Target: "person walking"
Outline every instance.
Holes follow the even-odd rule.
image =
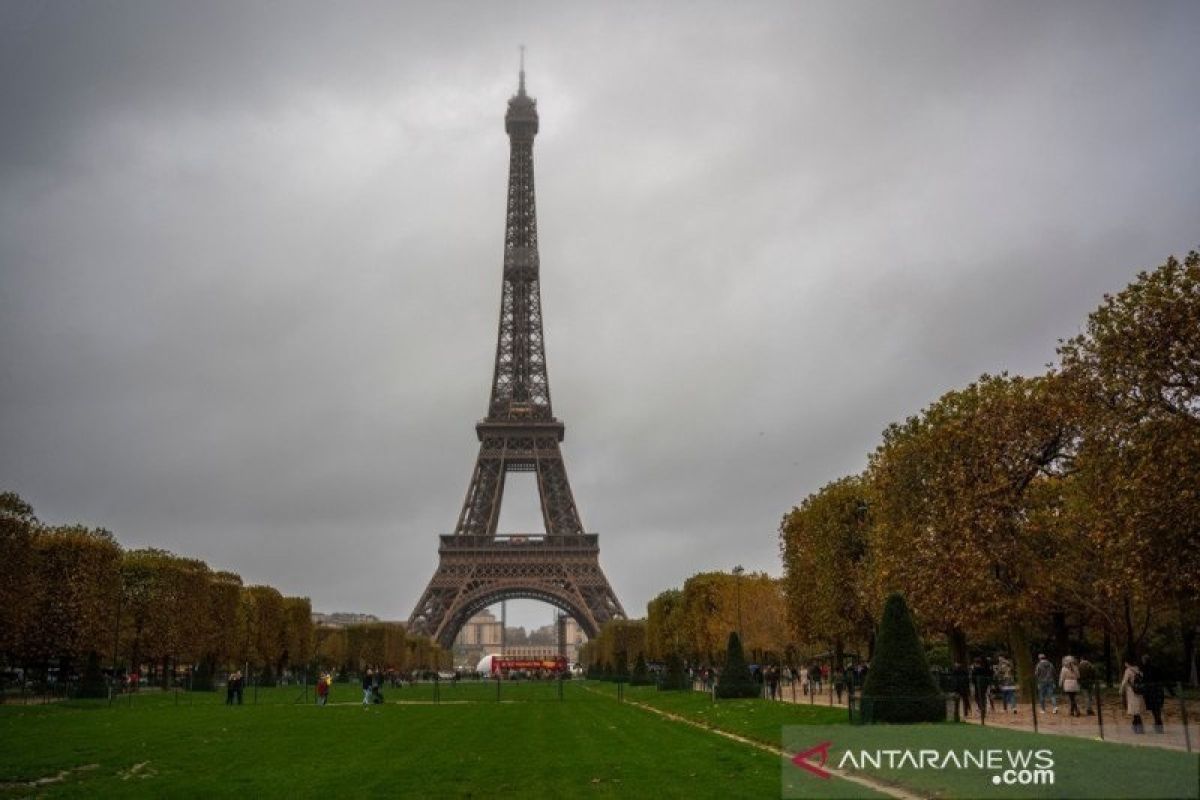
[[[1139,667],[1134,663],[1135,659],[1132,655],[1128,655],[1125,660],[1125,668],[1119,689],[1125,704],[1127,716],[1132,717],[1132,729],[1135,734],[1144,734],[1144,727],[1142,715],[1147,710],[1143,696],[1145,685],[1142,673]]]
[[[374,676],[373,671],[369,667],[363,674],[361,683],[363,691],[363,698],[362,703],[364,710],[368,710],[372,697],[373,692]]]
[[[991,699],[989,692],[994,675],[994,671],[986,657],[977,656],[974,661],[970,675],[974,692],[975,705],[981,718],[986,717],[986,711],[995,709],[988,703]]]
[[[996,671],[996,676],[1000,689],[1004,711],[1014,714],[1018,712],[1016,697],[1016,684],[1012,662],[1003,656],[999,656]]]
[[[779,684],[779,672],[777,666],[769,666],[767,669],[767,680],[770,698],[773,701],[777,699]]]
[[[1059,686],[1069,699],[1069,715],[1073,717],[1082,716],[1076,699],[1080,689],[1080,676],[1078,667],[1073,656],[1069,655],[1064,657],[1059,677]]]
[[[382,670],[378,670],[374,675],[372,683],[372,701],[376,704],[382,704],[384,701],[382,681]],[[438,679],[435,676],[435,681]]]
[[[329,692],[328,674],[323,674],[319,676],[316,688],[317,702],[317,706],[326,706]]]
[[[1037,684],[1040,707],[1043,714],[1046,714],[1046,702],[1048,697],[1053,707],[1053,714],[1058,714],[1057,697],[1055,692],[1056,684],[1056,678],[1054,666],[1043,654],[1039,654],[1034,673],[1035,680]]]
[[[822,675],[820,666],[814,661],[809,668],[809,679],[810,687],[814,695],[819,694],[821,690]]]
[[[1153,715],[1155,733],[1161,734],[1165,733],[1162,713],[1165,700],[1164,684],[1156,666],[1152,664],[1150,657],[1148,654],[1142,656],[1141,670],[1144,687],[1143,692],[1143,699],[1146,709]],[[1170,693],[1175,697],[1175,693],[1172,688]]]
[[[1090,716],[1095,714],[1093,703],[1093,696],[1096,691],[1098,674],[1093,664],[1086,659],[1081,659],[1078,665],[1080,689],[1086,699],[1086,709],[1085,714]]]

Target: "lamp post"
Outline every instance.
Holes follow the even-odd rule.
[[[739,564],[734,567],[732,571],[735,577],[737,615],[738,621],[738,636],[740,641],[743,637],[742,628],[742,620],[740,596],[740,583],[741,577],[744,572],[744,568]],[[744,640],[741,646],[745,647]]]

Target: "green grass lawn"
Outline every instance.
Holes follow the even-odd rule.
[[[145,693],[116,700],[0,706],[0,797],[63,796],[197,797],[215,795],[276,796],[504,797],[779,797],[785,785],[788,797],[873,797],[871,789],[837,779],[820,780],[766,752],[616,700],[616,686],[603,683],[568,682],[561,702],[553,682],[503,683],[498,703],[495,683],[460,682],[386,689],[387,703],[364,710],[355,684],[335,684],[329,708],[316,708],[297,686],[247,692],[244,707],[225,707],[223,693]],[[828,738],[841,750],[878,747],[981,748],[1053,748],[1057,773],[1055,787],[991,787],[978,774],[952,771],[864,770],[859,774],[930,797],[1196,797],[1198,760],[1194,754],[951,723],[913,726],[851,726],[843,709],[746,700],[712,702],[703,692],[659,692],[652,687],[625,687],[625,698],[771,746],[796,750]]]
[[[648,704],[654,707],[718,729],[756,740],[775,747],[780,747],[781,728],[786,725],[836,725],[848,722],[848,714],[845,708],[766,701],[757,699],[722,700],[715,704],[707,693],[691,691],[674,691],[660,692],[654,687],[626,687],[623,692],[626,699]],[[613,684],[596,682],[590,686],[615,698],[617,688]]]
[[[700,723],[794,752],[827,740],[835,742],[835,755],[847,749],[932,748],[940,751],[995,748],[1006,750],[1048,748],[1053,752],[1056,774],[1054,787],[994,787],[981,781],[981,772],[946,770],[857,770],[861,774],[929,797],[991,797],[1194,798],[1200,794],[1200,755],[1149,747],[1140,747],[1067,736],[1038,735],[1031,732],[954,723],[898,726],[862,726],[846,724],[846,709],[751,700],[722,700],[714,705],[708,695],[700,692],[660,692],[652,687],[624,687],[624,698],[655,707]],[[801,771],[796,774],[799,795],[820,792],[821,782]],[[591,687],[615,699],[616,686],[597,682]],[[790,743],[782,741],[785,726],[791,726]]]
[[[494,683],[438,687],[444,704],[432,705],[432,686],[422,685],[387,692],[387,704],[363,711],[360,692],[353,685],[334,685],[333,704],[326,708],[294,703],[299,688],[260,690],[257,706],[225,707],[222,693],[182,695],[145,693],[111,707],[104,701],[0,706],[0,797],[49,796],[195,797],[233,794],[252,797],[370,796],[441,797],[778,797],[779,761],[771,755],[588,692],[577,683],[565,686],[565,700],[558,703],[554,684],[504,685],[505,702],[496,702]],[[62,774],[62,781],[30,787],[29,782]]]

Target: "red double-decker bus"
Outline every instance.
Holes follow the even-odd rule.
[[[516,671],[535,673],[542,672],[562,673],[567,671],[568,667],[567,659],[563,656],[543,657],[507,657],[493,656],[491,660],[491,674],[494,676]]]

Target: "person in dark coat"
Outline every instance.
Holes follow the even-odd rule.
[[[982,656],[977,656],[970,672],[976,707],[982,717],[985,713],[985,706],[991,698],[989,692],[994,676],[994,671],[988,660]]]
[[[1143,689],[1143,699],[1146,709],[1153,715],[1155,732],[1161,734],[1165,732],[1162,714],[1165,698],[1165,690],[1170,690],[1173,697],[1175,693],[1173,689],[1165,684],[1156,666],[1152,663],[1149,655],[1142,655],[1141,666]]]
[[[970,675],[968,670],[963,664],[956,662],[951,671],[951,685],[954,693],[958,695],[963,709],[963,716],[970,716]]]

